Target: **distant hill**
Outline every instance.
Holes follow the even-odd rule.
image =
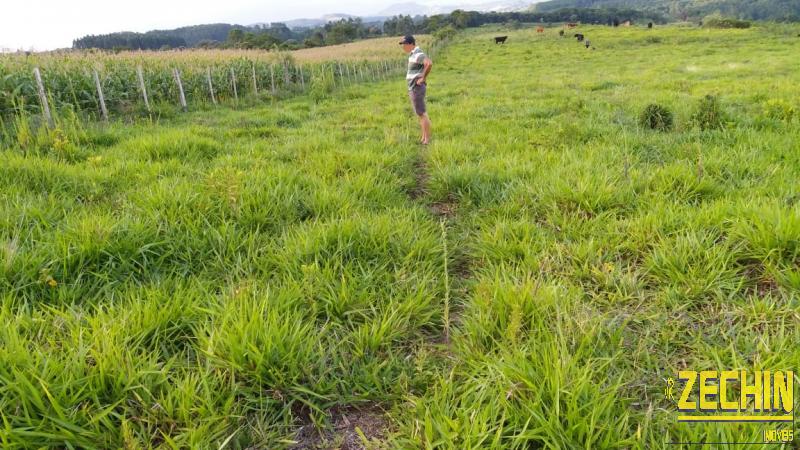
[[[519,12],[529,10],[533,4],[541,0],[498,0],[478,3],[467,3],[457,4],[428,6],[413,2],[400,3],[389,6],[378,13],[379,15],[389,17],[400,15],[415,16],[428,16],[440,14],[447,14],[457,9],[469,11],[490,12]]]
[[[345,19],[356,18],[356,16],[345,14],[328,14],[318,18],[307,18],[295,19],[282,22],[292,29],[301,28],[312,28],[322,26],[329,22],[333,22]]]
[[[535,5],[535,12],[548,12],[566,8],[627,8],[657,12],[678,19],[697,18],[712,14],[719,14],[743,19],[760,20],[800,21],[800,0],[550,0]]]
[[[216,24],[207,24],[183,27],[172,30],[154,31],[149,33],[162,33],[176,36],[185,40],[187,45],[191,47],[195,46],[202,41],[224,41],[227,37],[229,32],[233,29],[238,28],[242,28],[242,26],[233,24],[218,23]]]
[[[125,32],[120,32],[101,35],[90,35],[73,40],[73,47],[78,49],[97,48],[158,49],[164,47],[174,48],[179,47],[193,47],[202,42],[221,42],[225,40],[232,29],[244,27],[237,25],[219,23],[190,26],[169,30],[154,30],[143,33]]]

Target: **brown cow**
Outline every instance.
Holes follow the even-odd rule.
[[[536,27],[538,28],[536,29],[537,33],[544,33],[544,27],[538,26],[540,27]]]

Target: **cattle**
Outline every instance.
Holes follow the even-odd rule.
[[[508,37],[509,36],[501,36],[499,37],[495,37],[495,44],[504,44],[506,41]]]
[[[649,22],[647,26],[649,28],[647,29],[652,29],[653,27],[653,22]]]
[[[584,35],[580,33],[577,33],[573,35],[579,43],[580,42],[584,41],[585,36]]]
[[[591,44],[589,40],[587,38],[585,41],[585,46],[588,50],[591,46]]]
[[[544,27],[538,26],[540,27],[536,27],[538,28],[536,29],[537,33],[544,33]]]
[[[559,36],[563,37],[562,38],[565,36],[565,32],[563,29],[559,31]]]
[[[566,27],[569,29],[575,28],[579,25],[576,23],[566,23]]]

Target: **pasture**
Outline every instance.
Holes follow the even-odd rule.
[[[87,125],[63,132],[49,147],[28,149],[12,144],[0,150],[0,438],[1,448],[241,448],[612,449],[690,448],[668,442],[761,441],[760,424],[679,424],[664,397],[665,379],[683,369],[800,369],[800,104],[797,26],[766,25],[744,30],[709,30],[678,26],[645,28],[579,27],[596,49],[590,50],[556,31],[480,29],[460,33],[436,58],[428,89],[434,143],[422,149],[402,78],[237,108],[222,107],[148,121]],[[675,123],[666,132],[643,129],[639,115],[653,102],[671,110]],[[697,110],[709,94],[716,99],[720,120],[712,127]],[[505,45],[494,45],[499,35],[509,35]]]

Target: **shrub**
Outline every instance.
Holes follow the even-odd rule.
[[[658,104],[649,104],[642,112],[639,119],[640,125],[645,128],[661,131],[670,131],[673,127],[674,122],[672,112],[667,108]]]
[[[706,95],[697,105],[694,112],[691,117],[691,122],[702,130],[718,129],[723,128],[726,121],[726,116],[719,101],[717,96],[711,95]]]
[[[752,24],[748,21],[718,16],[711,16],[704,19],[703,26],[709,28],[734,29],[743,29],[750,28]]]
[[[440,41],[447,40],[453,37],[458,31],[451,25],[446,26],[437,30],[433,34],[435,40]]]

